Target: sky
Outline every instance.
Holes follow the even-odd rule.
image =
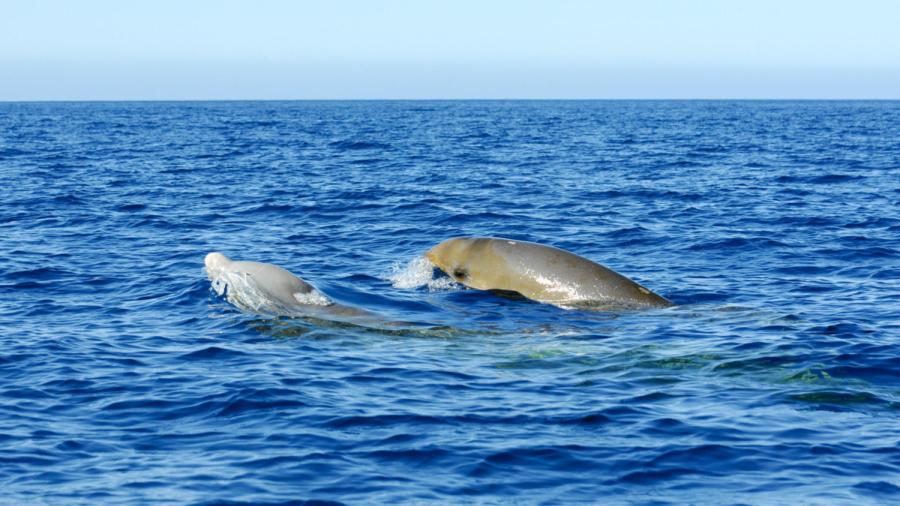
[[[281,0],[209,1],[3,0],[0,12],[0,100],[371,99],[426,99],[531,98],[564,99],[769,98],[900,99],[900,2],[888,0],[718,0],[583,0],[509,1],[349,0],[293,1]]]

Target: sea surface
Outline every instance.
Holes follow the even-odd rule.
[[[417,504],[887,504],[900,502],[900,102],[830,101],[303,101],[295,102],[1,103],[0,122],[0,503],[5,504]],[[441,240],[462,235],[483,235],[538,242],[570,250],[623,273],[677,303],[674,308],[620,312],[573,310],[461,287],[417,259]],[[396,326],[244,313],[214,290],[202,265],[210,251],[286,267],[335,301],[370,311]]]

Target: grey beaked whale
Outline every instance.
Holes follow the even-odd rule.
[[[251,313],[285,316],[307,316],[325,318],[331,317],[358,318],[373,318],[375,314],[362,309],[337,303],[309,283],[283,268],[273,264],[251,261],[236,261],[219,252],[213,252],[206,255],[204,263],[207,274],[217,292],[238,308]]]

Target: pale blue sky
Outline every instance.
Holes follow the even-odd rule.
[[[828,1],[784,0],[480,1],[338,0],[314,2],[269,0],[245,1],[4,0],[0,14],[0,100],[132,99],[501,98],[900,98],[900,2],[885,0]]]

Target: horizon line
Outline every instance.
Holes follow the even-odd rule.
[[[482,97],[480,98],[150,98],[146,99],[140,98],[58,99],[16,99],[12,100],[0,99],[0,103],[6,104],[19,103],[92,103],[115,102],[438,102],[491,101],[535,101],[556,101],[560,102],[569,101],[607,101],[611,102],[642,101],[741,101],[749,102],[758,101],[824,101],[900,101],[900,97],[892,98],[880,97],[862,98],[858,97],[850,98],[833,97],[825,98],[781,97],[754,98],[740,97],[719,98],[699,97],[682,97],[660,98],[637,97],[629,98],[584,98],[578,97],[556,98],[490,98]]]

